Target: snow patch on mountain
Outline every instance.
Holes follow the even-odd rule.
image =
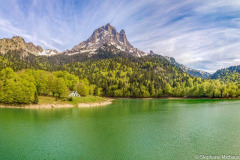
[[[41,56],[50,56],[58,54],[59,53],[55,50],[46,49],[46,50],[41,51],[43,52],[38,52],[38,55]]]

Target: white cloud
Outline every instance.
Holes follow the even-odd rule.
[[[57,43],[61,45],[64,45],[64,43],[60,40],[52,38],[52,42],[53,40],[56,44]]]
[[[42,40],[40,40],[38,41],[42,44],[40,45],[43,45],[44,48],[53,49],[55,49],[59,51],[59,49],[54,46],[50,45],[49,43]]]

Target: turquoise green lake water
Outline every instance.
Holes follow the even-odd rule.
[[[236,100],[172,100],[156,99],[150,100],[134,99],[118,99],[111,105],[103,107],[93,108],[50,109],[0,109],[0,159],[7,160],[23,160],[54,159],[58,160],[81,159],[87,160],[97,159],[104,160],[112,159],[114,160],[131,159],[142,160],[140,159],[152,160],[165,159],[169,160],[173,159],[182,160],[195,159],[195,155],[240,155],[240,101]]]

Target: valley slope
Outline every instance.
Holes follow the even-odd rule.
[[[226,82],[235,82],[239,84],[240,84],[240,65],[236,66],[232,66],[224,69],[217,70],[214,74],[212,74],[210,78],[213,79],[219,79]]]
[[[133,47],[128,40],[125,32],[123,29],[119,32],[117,32],[116,28],[108,24],[95,30],[91,36],[86,40],[75,46],[71,50],[67,50],[61,53],[57,52],[59,51],[49,49],[43,50],[41,46],[36,46],[32,43],[26,43],[23,38],[16,36],[10,39],[4,39],[6,38],[0,40],[0,54],[5,54],[11,52],[19,53],[19,57],[23,57],[32,56],[31,54],[38,56],[54,56],[54,58],[49,58],[53,60],[55,57],[57,62],[64,63],[70,59],[70,60],[74,59],[76,61],[80,61],[84,59],[86,60],[96,54],[98,54],[102,47],[106,47],[106,45],[116,47],[112,53],[123,53],[122,55],[126,56],[139,57],[147,56],[148,54],[138,49]],[[174,58],[170,57],[165,57],[169,62],[178,67],[185,72],[194,77],[198,77],[205,78],[209,77],[211,75],[209,73],[189,68],[183,65],[176,62]],[[74,56],[69,58],[63,55]],[[39,59],[46,59],[44,58],[36,58]],[[113,47],[108,47],[111,48]]]
[[[36,95],[53,95],[56,93],[50,90],[51,84],[59,83],[64,80],[61,85],[71,85],[67,88],[71,91],[78,89],[86,95],[88,94],[112,97],[167,97],[171,96],[178,97],[194,97],[209,98],[238,97],[240,94],[240,87],[236,82],[232,83],[216,80],[203,79],[199,77],[207,78],[207,73],[190,69],[176,62],[173,58],[165,57],[155,54],[147,54],[135,48],[129,43],[123,30],[119,33],[109,23],[107,25],[95,30],[91,37],[77,45],[71,50],[68,50],[61,53],[55,52],[51,50],[45,50],[45,53],[52,53],[42,56],[43,51],[40,47],[27,43],[22,38],[14,38],[1,41],[5,45],[0,45],[2,53],[0,55],[0,70],[3,70],[0,74],[0,90],[6,91],[7,82],[5,73],[10,72],[11,68],[21,76],[22,71],[29,76],[36,86]],[[65,77],[69,74],[75,75],[66,77],[72,77],[76,76],[80,79],[78,84],[69,84]],[[40,92],[38,85],[46,84],[45,86],[48,93]],[[51,82],[51,73],[54,73],[56,81]],[[41,79],[41,76],[46,77]],[[13,40],[14,42],[9,42]]]

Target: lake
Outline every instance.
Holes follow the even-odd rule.
[[[0,109],[0,159],[7,160],[54,159],[59,160],[64,159],[82,159],[87,160],[98,159],[111,160],[134,159],[138,160],[145,159],[150,160],[165,159],[169,160],[174,159],[181,160],[195,159],[195,155],[240,155],[240,100],[209,100],[187,99],[149,99],[145,100],[141,99],[117,99],[109,106],[93,108],[44,109],[8,109],[4,108]]]

